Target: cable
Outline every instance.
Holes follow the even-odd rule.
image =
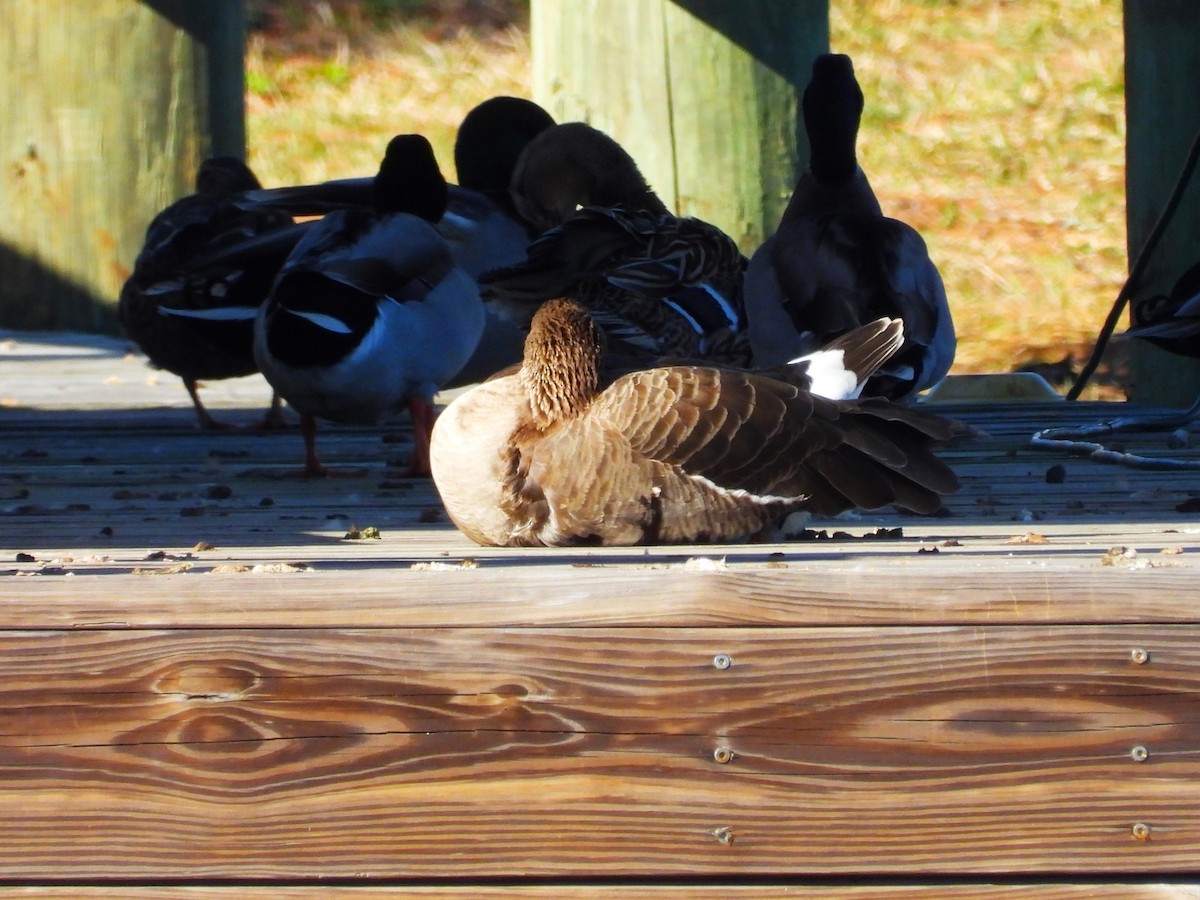
[[[1157,246],[1175,213],[1200,158],[1200,131],[1198,131],[1192,143],[1190,151],[1166,205],[1143,245],[1130,270],[1129,275],[1114,301],[1114,305],[1105,321],[1089,359],[1066,395],[1066,400],[1075,401],[1097,368],[1104,352],[1132,292],[1140,280]]]

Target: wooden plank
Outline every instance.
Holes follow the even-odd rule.
[[[847,560],[725,562],[726,571],[701,571],[680,559],[642,563],[619,558],[546,553],[527,555],[522,562],[463,568],[455,558],[373,564],[325,562],[312,572],[286,571],[281,563],[259,562],[260,571],[213,575],[209,564],[187,573],[160,575],[54,575],[0,578],[0,629],[275,627],[588,627],[600,625],[655,627],[977,624],[1195,623],[1200,617],[1195,604],[1197,577],[1195,560],[1178,568],[1134,570],[1101,566],[1099,547],[1087,566],[1040,561],[1034,552],[1002,556],[986,564],[947,568],[940,554],[896,562],[878,554],[856,554]],[[431,562],[449,566],[444,570],[413,570]],[[148,572],[178,564],[141,563]],[[1010,548],[998,544],[995,552],[1006,555]],[[86,571],[86,561],[67,564]]]
[[[1179,176],[1200,121],[1200,96],[1193,86],[1200,80],[1200,56],[1194,51],[1200,38],[1200,23],[1193,0],[1127,0],[1124,4],[1127,142],[1126,147],[1127,215],[1130,259],[1136,258],[1163,210]],[[1200,361],[1164,352],[1143,341],[1131,341],[1130,397],[1169,405],[1188,406],[1200,391]],[[1139,297],[1168,292],[1177,278],[1198,261],[1194,236],[1200,231],[1200,182],[1194,177],[1134,296]]]
[[[1200,628],[1111,626],[822,629],[403,629],[399,630],[5,633],[0,643],[0,879],[56,878],[440,878],[452,859],[455,877],[872,875],[1188,872],[1200,851],[1200,815],[1190,791],[1200,773]],[[1130,648],[1149,648],[1146,663],[1134,661]]]
[[[1139,471],[1030,451],[1025,446],[1035,427],[1111,417],[1113,404],[1060,404],[1045,410],[972,413],[993,433],[992,441],[947,451],[964,484],[947,518],[900,517],[889,512],[809,523],[809,528],[846,532],[852,539],[690,547],[514,551],[477,548],[451,528],[429,483],[393,479],[385,462],[407,454],[407,430],[327,429],[320,439],[333,464],[362,467],[363,478],[299,481],[278,476],[300,461],[297,433],[199,435],[190,429],[191,411],[180,409],[181,425],[163,426],[173,411],[147,411],[148,420],[126,420],[114,413],[1,411],[12,424],[0,439],[0,599],[0,628],[281,626],[746,625],[1192,622],[1200,517],[1176,509],[1200,491],[1195,473]],[[350,524],[379,527],[380,540],[345,540]],[[1133,547],[1141,556],[1105,562],[1113,545]],[[878,527],[903,529],[895,538],[864,540]],[[1048,485],[1046,470],[1058,465],[1065,479]],[[1130,436],[1129,446],[1158,438]],[[1170,452],[1196,458],[1194,449]]]
[[[842,898],[849,900],[890,900],[897,897],[936,900],[998,900],[1036,896],[1042,900],[1091,900],[1095,898],[1118,898],[1122,900],[1170,900],[1174,898],[1194,898],[1200,890],[1200,883],[1096,883],[1078,884],[1025,882],[1010,884],[901,884],[871,885],[772,882],[766,885],[708,884],[692,883],[680,886],[666,884],[645,885],[606,882],[594,885],[566,884],[523,886],[472,884],[464,886],[401,886],[379,887],[324,885],[318,887],[272,886],[186,887],[23,887],[6,889],[7,894],[44,900],[81,900],[85,898],[155,898],[159,900],[217,900],[231,896],[244,900],[323,900],[329,898],[355,900],[402,900],[408,898],[468,897],[477,900],[590,900],[618,896],[623,900],[685,900],[689,898],[732,897],[738,900],[772,900],[777,897]]]
[[[1196,622],[1193,587],[1200,543],[1200,514],[1180,511],[1200,493],[1200,473],[1126,469],[1027,448],[1037,428],[1099,421],[1147,407],[1096,403],[938,407],[987,429],[989,440],[945,451],[964,483],[946,518],[905,517],[889,512],[807,523],[810,529],[846,532],[852,539],[693,547],[517,551],[477,548],[449,526],[431,484],[391,478],[388,462],[404,460],[412,440],[407,427],[323,429],[320,440],[333,465],[360,467],[364,477],[304,482],[279,476],[300,463],[301,443],[297,433],[197,435],[183,390],[121,354],[121,348],[0,341],[3,431],[0,435],[0,627],[25,629],[99,627],[317,627],[670,625],[674,626],[1166,622]],[[260,414],[261,382],[217,383],[210,390],[247,423]],[[1200,448],[1168,449],[1162,432],[1116,438],[1134,451],[1199,459]],[[350,524],[379,527],[380,540],[344,540]],[[1103,565],[1114,544],[1134,548],[1141,556]],[[864,540],[879,527],[903,529],[893,538]],[[1060,468],[1062,483],[1046,483],[1047,471]]]
[[[1011,884],[903,884],[869,885],[772,882],[767,885],[707,884],[691,883],[684,886],[631,884],[624,882],[592,885],[564,884],[533,886],[498,886],[478,883],[464,886],[403,886],[377,887],[325,885],[318,887],[271,886],[197,887],[38,887],[7,888],[6,894],[43,900],[83,900],[87,898],[155,898],[159,900],[217,900],[231,896],[244,900],[318,900],[344,898],[351,900],[402,900],[408,898],[468,897],[477,900],[588,900],[618,896],[623,900],[684,900],[688,898],[732,897],[738,900],[772,900],[777,897],[844,898],[851,900],[889,900],[896,897],[935,900],[997,900],[1035,896],[1043,900],[1090,900],[1094,898],[1118,898],[1122,900],[1170,900],[1174,898],[1194,898],[1200,890],[1200,883],[1099,883],[1077,884],[1024,882]]]

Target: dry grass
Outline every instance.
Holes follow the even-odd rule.
[[[867,97],[860,156],[887,211],[922,230],[945,279],[961,337],[955,372],[1007,371],[1023,363],[1084,357],[1125,275],[1124,136],[1121,5],[1119,0],[1043,0],[1037,3],[980,0],[833,0],[831,15],[832,47],[852,55]],[[474,103],[498,93],[529,95],[531,74],[525,22],[503,25],[493,2],[487,28],[462,28],[479,9],[462,0],[423,22],[376,27],[353,0],[336,3],[287,3],[292,18],[253,36],[248,62],[250,159],[268,185],[370,173],[391,134],[418,129],[430,138],[446,171],[453,172],[450,151],[457,122]]]
[[[437,21],[395,22],[374,27],[357,3],[342,3],[344,17],[330,3],[278,3],[293,14],[292,22],[282,16],[270,30],[251,34],[247,57],[247,124],[250,162],[267,186],[373,174],[389,138],[397,133],[420,132],[430,139],[445,173],[453,175],[452,149],[455,132],[465,113],[482,100],[498,94],[530,95],[531,69],[527,27],[523,21],[477,29],[449,27],[445,11]]]

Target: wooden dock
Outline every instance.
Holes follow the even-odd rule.
[[[989,432],[990,439],[946,451],[964,484],[940,518],[880,514],[791,524],[795,538],[772,544],[524,551],[480,549],[453,530],[430,484],[395,475],[409,448],[407,428],[326,428],[318,438],[324,459],[360,475],[312,482],[286,477],[303,459],[298,432],[199,434],[181,385],[109,341],[0,334],[0,886],[32,897],[777,897],[1198,897],[1200,882],[1200,470],[1150,471],[1030,449],[1029,437],[1040,428],[1097,421],[1130,411],[1121,404],[973,404],[946,408]],[[269,393],[260,380],[210,385],[214,412],[245,425],[256,419]],[[1200,449],[1169,447],[1163,431],[1110,438],[1136,454],[1200,460]]]

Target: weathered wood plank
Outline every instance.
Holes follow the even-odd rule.
[[[457,877],[981,873],[1188,872],[1200,851],[1200,815],[1189,790],[1200,774],[1200,628],[1111,627],[650,630],[405,629],[358,632],[262,631],[12,633],[0,635],[0,838],[0,879],[33,878],[52,867],[58,878],[444,877],[450,858]]]
[[[482,884],[459,886],[412,886],[374,887],[323,885],[319,887],[248,886],[224,887],[72,887],[68,889],[49,887],[6,888],[7,894],[45,900],[75,900],[85,898],[155,898],[159,900],[212,900],[233,896],[243,900],[308,900],[328,898],[356,900],[402,900],[408,898],[468,897],[474,900],[588,900],[618,896],[623,900],[683,900],[687,898],[732,897],[741,900],[773,900],[778,897],[845,898],[852,900],[890,900],[897,897],[936,900],[997,900],[1035,896],[1041,900],[1087,900],[1110,897],[1125,900],[1171,900],[1175,898],[1194,898],[1200,891],[1200,883],[1112,883],[1076,884],[1027,882],[1010,884],[901,884],[871,885],[772,882],[766,885],[707,884],[691,883],[681,886],[663,884],[649,885],[603,882],[595,885],[567,884],[524,886],[501,886]]]
[[[1036,896],[1040,900],[1090,900],[1094,898],[1119,898],[1123,900],[1169,900],[1195,897],[1200,891],[1200,883],[1112,883],[1076,884],[1027,882],[1010,884],[901,884],[871,885],[772,882],[766,885],[719,884],[649,885],[603,883],[593,885],[557,884],[550,886],[500,886],[481,884],[458,886],[396,886],[383,888],[356,886],[286,887],[280,886],[260,887],[241,885],[234,887],[72,887],[68,889],[49,887],[8,888],[5,893],[42,900],[80,900],[84,898],[154,898],[158,900],[214,900],[233,896],[242,900],[308,900],[328,898],[355,900],[402,900],[408,898],[468,897],[474,900],[588,900],[618,896],[623,900],[684,900],[688,898],[731,897],[741,900],[773,900],[778,897],[845,898],[852,900],[890,900],[897,897],[936,900],[998,900]]]
[[[567,628],[601,625],[665,626],[1048,623],[1196,623],[1196,567],[1131,570],[1102,566],[1098,547],[1085,565],[1056,561],[997,544],[998,557],[973,566],[947,567],[941,555],[915,555],[898,562],[877,554],[854,554],[844,561],[826,558],[780,563],[764,559],[718,571],[696,571],[679,557],[640,564],[628,558],[573,557],[568,554],[531,555],[519,563],[484,560],[477,569],[462,569],[451,558],[445,571],[414,571],[410,560],[364,564],[320,564],[320,571],[277,574],[269,561],[261,573],[203,574],[204,570],[173,575],[80,575],[0,578],[0,628],[18,629],[268,627],[558,626]],[[173,564],[142,563],[148,570]]]
[[[855,519],[812,521],[809,528],[848,532],[851,539],[730,546],[515,551],[478,548],[449,527],[431,485],[388,475],[409,450],[408,429],[326,429],[321,444],[334,465],[360,467],[364,477],[312,482],[279,477],[299,462],[300,440],[296,433],[197,435],[190,410],[147,410],[131,421],[115,410],[0,410],[13,427],[0,436],[0,572],[32,577],[0,578],[0,627],[274,627],[601,625],[769,625],[1195,622],[1194,583],[1200,548],[1200,514],[1184,511],[1200,492],[1200,473],[1133,470],[1028,450],[1028,438],[1038,427],[1098,421],[1134,410],[1119,404],[1009,405],[947,408],[988,429],[991,440],[945,451],[964,483],[946,518],[907,517],[884,511]],[[1135,548],[1141,556],[1106,567],[1105,553],[1115,544]],[[1121,436],[1131,448],[1164,448],[1163,434]],[[344,540],[350,525],[379,527],[380,540]],[[122,404],[162,385],[134,389],[125,374],[117,390]],[[903,531],[882,541],[862,539],[881,526]],[[1061,467],[1062,483],[1046,483],[1047,469]],[[51,355],[34,372],[67,365]],[[313,571],[287,573],[286,563],[300,563]],[[107,370],[125,372],[128,361],[116,359]],[[1200,449],[1169,451],[1197,459]]]

